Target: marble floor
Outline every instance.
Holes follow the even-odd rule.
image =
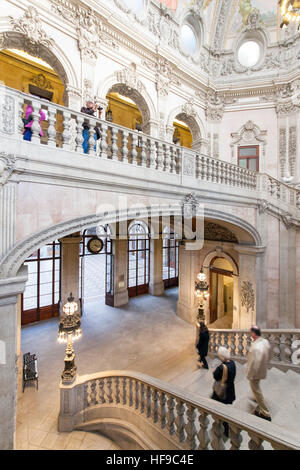
[[[144,372],[153,375],[156,368],[162,370],[162,364],[168,362],[169,358],[184,355],[193,347],[196,329],[176,316],[177,288],[167,290],[165,296],[153,297],[148,295],[132,298],[127,306],[120,308],[113,308],[105,305],[103,298],[94,302],[85,303],[85,310],[82,320],[83,337],[74,344],[78,375],[88,374],[111,369],[125,369]],[[36,354],[38,358],[39,382],[38,391],[34,384],[27,384],[24,393],[20,393],[18,399],[16,445],[17,449],[117,449],[116,445],[108,439],[96,433],[88,433],[76,431],[71,433],[58,433],[57,428],[57,419],[59,411],[59,387],[60,375],[64,365],[64,355],[65,345],[57,342],[57,318],[24,327],[22,331],[22,353],[30,352]]]

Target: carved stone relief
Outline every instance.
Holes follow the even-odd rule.
[[[6,152],[1,152],[0,155],[0,186],[2,186],[6,184],[14,170],[15,170],[16,164],[15,166],[16,159],[14,155],[10,155],[5,153]]]
[[[41,72],[40,74],[34,75],[28,80],[41,88],[52,89],[53,89],[53,87],[51,81],[46,78]]]
[[[244,281],[242,282],[241,291],[241,303],[242,307],[246,308],[248,314],[250,310],[253,312],[255,307],[255,296],[253,287],[253,283],[249,281]]]
[[[41,21],[37,11],[34,7],[30,6],[25,12],[23,16],[17,20],[11,16],[9,17],[12,28],[15,31],[22,34],[28,38],[31,43],[36,44],[41,44],[49,48],[50,48],[53,43],[53,40],[49,38],[44,30],[43,30]]]
[[[15,102],[13,97],[5,94],[1,94],[0,96],[1,102],[1,126],[0,128],[3,133],[8,134],[14,134],[15,132]]]

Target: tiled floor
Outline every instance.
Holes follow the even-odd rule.
[[[154,376],[153,372],[161,367],[162,363],[172,356],[193,348],[195,337],[195,328],[182,320],[176,314],[177,289],[169,289],[166,295],[160,297],[144,296],[130,299],[130,304],[122,308],[114,308],[104,305],[104,300],[85,304],[85,311],[82,321],[83,336],[79,341],[74,343],[76,357],[77,371],[79,375],[93,373],[101,370],[118,369],[126,369],[144,372]],[[16,445],[18,449],[103,449],[118,448],[115,444],[101,435],[76,431],[71,433],[57,433],[57,420],[59,412],[59,387],[60,375],[64,365],[64,355],[65,345],[57,342],[57,318],[39,324],[29,325],[22,329],[22,353],[30,352],[38,354],[39,390],[33,384],[26,386],[24,394],[21,393],[18,400]]]

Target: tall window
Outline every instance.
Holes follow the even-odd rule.
[[[238,165],[244,168],[255,171],[259,171],[259,146],[242,146],[238,148]]]
[[[59,311],[60,291],[60,265],[61,255],[60,242],[56,241],[46,245],[32,254],[24,263],[28,268],[28,279],[22,299],[22,325],[58,316]]]
[[[150,266],[149,262],[150,254],[150,244],[149,229],[146,223],[142,221],[134,221],[129,226],[128,253],[128,293],[130,297],[136,296],[141,294],[148,293],[149,285]]]
[[[105,295],[106,301],[111,306],[110,297],[113,293],[113,272],[112,265],[113,261],[112,248],[112,241],[110,237],[110,230],[108,225],[88,229],[83,232],[83,238],[80,247],[80,275],[81,297],[86,300],[100,297]],[[99,254],[92,254],[88,249],[88,243],[95,235],[103,241],[103,247]]]
[[[176,235],[173,230],[166,226],[163,233],[163,279],[165,288],[169,287],[178,286],[178,261],[179,247],[179,243],[176,239]]]

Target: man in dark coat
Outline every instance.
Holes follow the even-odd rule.
[[[198,353],[200,357],[200,361],[202,362],[203,366],[203,368],[208,369],[209,369],[208,364],[206,360],[206,357],[208,353],[208,349],[209,339],[210,338],[208,329],[207,328],[204,323],[205,322],[200,322],[200,324],[199,339],[196,348],[197,346]]]

